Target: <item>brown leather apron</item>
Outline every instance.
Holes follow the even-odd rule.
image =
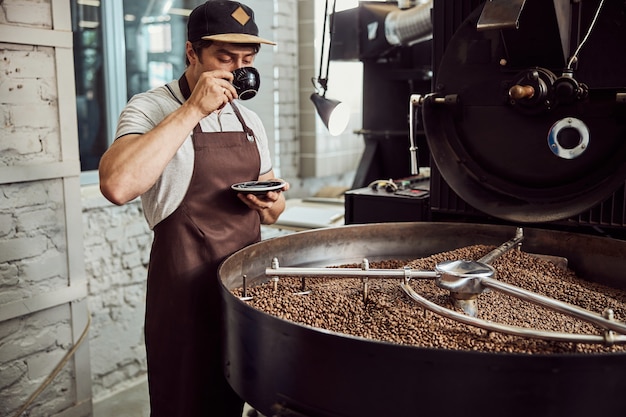
[[[245,132],[202,132],[199,125],[195,127],[192,139],[195,152],[194,168],[190,184],[182,203],[172,214],[155,226],[148,274],[145,330],[151,410],[151,417],[242,416],[243,402],[230,387],[223,375],[222,352],[222,322],[217,271],[220,262],[235,251],[260,240],[260,220],[257,212],[248,208],[229,187],[234,183],[259,179],[260,158],[253,134],[247,126],[238,110],[233,106]],[[185,98],[189,97],[189,89],[184,75],[179,82]]]

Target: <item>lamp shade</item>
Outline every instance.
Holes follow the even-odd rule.
[[[329,131],[331,135],[336,136],[342,133],[346,128],[349,121],[349,117],[350,113],[349,108],[346,104],[336,100],[327,98],[317,93],[313,93],[310,97],[320,117]]]

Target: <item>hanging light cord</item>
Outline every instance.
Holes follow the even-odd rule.
[[[18,417],[22,414],[53,380],[81,345],[88,333],[91,323],[91,315],[88,311],[87,317],[88,321],[79,339],[69,351],[65,355],[52,372],[33,394],[28,399],[15,415],[13,417]]]
[[[318,90],[315,81],[320,85],[323,90],[322,97],[325,97],[327,86],[329,69],[330,61],[330,44],[328,50],[328,58],[326,62],[325,71],[326,77],[322,79],[322,74],[324,66],[325,46],[327,24],[329,13],[329,0],[326,0],[325,4],[323,29],[322,38],[319,69],[319,74],[317,79],[312,79],[314,87]],[[336,6],[336,0],[332,4],[332,10],[331,14],[334,15]],[[333,42],[332,41],[332,35],[333,34],[329,33],[329,43]]]
[[[577,57],[582,47],[588,39],[596,23],[598,17],[603,6],[605,0],[601,0],[599,4],[593,19],[587,32],[584,38],[577,48],[575,52],[568,62],[567,69],[570,70],[573,64],[577,61],[578,57]]]

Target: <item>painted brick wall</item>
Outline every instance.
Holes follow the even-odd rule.
[[[67,286],[68,278],[61,184],[58,180],[4,185],[0,187],[0,305],[9,305],[17,300],[27,300],[48,291],[55,291]],[[32,392],[36,390],[72,345],[69,307],[64,305],[0,322],[0,415],[7,415],[22,406]],[[73,374],[73,365],[70,361],[68,365],[55,379],[53,385],[44,391],[31,408],[33,415],[52,415],[71,406],[71,399],[64,393],[74,389]]]
[[[88,277],[89,303],[92,320],[90,339],[92,382],[94,402],[144,380],[147,372],[143,332],[147,267],[152,235],[143,217],[140,202],[134,201],[120,207],[111,204],[93,187],[84,187],[82,192],[85,257],[85,270]]]
[[[78,145],[72,120],[63,116],[75,112],[73,97],[68,100],[61,86],[68,83],[67,74],[59,74],[63,57],[71,57],[71,37],[67,29],[69,20],[60,17],[69,14],[69,5],[49,0],[27,1],[5,0],[0,2],[0,165],[0,415],[11,415],[21,408],[74,346],[87,321],[86,286],[82,261],[82,245],[80,227],[68,220],[79,203],[79,182]],[[70,417],[91,415],[91,384],[88,349],[84,343],[67,362],[55,378],[27,408],[25,415]],[[66,73],[73,73],[71,65]]]

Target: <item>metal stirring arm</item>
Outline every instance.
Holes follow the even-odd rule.
[[[283,267],[266,268],[266,275],[271,276],[306,277],[331,277],[354,278],[376,278],[380,279],[401,278],[414,279],[412,278],[430,279],[435,278],[438,274],[434,271],[426,271],[410,269],[367,269],[367,270],[356,268],[317,268]]]
[[[297,277],[326,277],[396,279],[401,279],[401,286],[407,295],[417,302],[421,307],[451,319],[487,330],[525,337],[564,342],[581,343],[602,343],[608,345],[626,343],[626,325],[612,319],[610,315],[603,317],[597,314],[579,307],[531,292],[515,286],[487,277],[475,277],[469,278],[476,284],[537,304],[562,313],[568,314],[606,329],[603,335],[574,334],[539,330],[516,326],[494,323],[451,310],[429,301],[417,293],[410,285],[411,279],[437,279],[443,275],[435,271],[427,271],[408,269],[370,269],[366,270],[355,268],[315,268],[279,267],[278,262],[275,258],[271,268],[266,268],[266,275],[274,277],[282,276]]]
[[[609,345],[626,343],[626,335],[615,335],[612,330],[608,330],[602,335],[574,334],[560,332],[544,331],[516,326],[500,324],[484,320],[451,310],[441,306],[426,299],[413,290],[413,288],[405,282],[400,285],[408,295],[421,306],[426,309],[448,318],[489,331],[498,332],[518,336],[563,342],[604,344]],[[624,326],[611,321],[611,327],[616,324],[621,328]],[[585,310],[588,315],[592,313]]]
[[[495,260],[510,250],[514,248],[523,241],[524,237],[523,233],[523,229],[518,227],[515,232],[515,236],[508,241],[504,243],[484,256],[477,261],[485,264],[491,264]]]
[[[299,268],[279,267],[278,258],[273,258],[271,267],[266,269],[266,274],[277,281],[279,276],[306,277],[331,277],[360,278],[365,281],[370,278],[388,279],[393,278],[402,278],[401,286],[406,293],[422,307],[445,317],[490,331],[495,331],[519,336],[577,343],[603,343],[609,345],[617,343],[626,343],[626,324],[614,320],[612,310],[606,309],[603,316],[577,306],[548,297],[493,279],[496,271],[489,264],[522,242],[524,237],[522,228],[517,228],[515,236],[487,254],[478,261],[448,261],[437,264],[435,271],[414,270],[409,268],[399,269],[370,269],[367,259],[363,260],[362,268]],[[506,294],[588,322],[605,329],[604,335],[590,335],[545,331],[516,326],[499,324],[476,318],[476,302],[477,296],[489,289],[496,290]],[[440,288],[449,289],[454,306],[463,310],[466,314],[459,313],[429,301],[414,291],[410,284],[411,279],[433,279]],[[367,299],[367,285],[364,290]]]
[[[477,295],[489,289],[496,290],[506,294],[591,323],[605,329],[605,333],[601,341],[608,344],[614,343],[615,336],[613,332],[626,334],[626,324],[613,320],[613,313],[610,309],[605,311],[605,317],[577,306],[535,293],[494,279],[495,272],[489,264],[522,242],[524,237],[522,228],[517,228],[515,236],[477,261],[461,261],[445,262],[437,265],[436,270],[439,274],[436,280],[437,285],[451,291],[451,299],[455,307],[459,308],[473,318],[464,322],[473,321],[477,313],[476,304]],[[418,301],[414,295],[415,293],[405,281],[403,287],[409,296],[424,305],[423,298]],[[523,333],[527,335],[527,331],[511,326],[504,326],[508,333],[518,334]],[[485,328],[494,324],[478,320],[475,325]],[[536,331],[542,337],[546,337],[546,332]],[[449,310],[456,318],[458,313]],[[439,313],[443,307],[437,306]]]
[[[598,314],[574,305],[567,303],[529,291],[523,289],[494,279],[484,277],[479,279],[482,285],[485,287],[500,291],[506,294],[547,308],[565,314],[570,315],[596,325],[605,329],[611,330],[622,334],[626,334],[626,325],[612,319],[612,314],[608,309],[606,314],[611,318],[604,317]]]
[[[450,291],[450,299],[454,306],[462,310],[467,314],[474,317],[478,315],[478,295],[486,290],[480,283],[472,278],[488,274],[488,276],[495,275],[495,269],[486,266],[514,248],[519,247],[524,238],[523,229],[518,227],[513,238],[502,244],[478,260],[478,262],[468,263],[473,271],[466,270],[447,273],[440,269],[441,264],[437,266],[437,272],[441,272],[442,276],[435,280],[437,285]],[[483,270],[478,274],[477,269]]]

